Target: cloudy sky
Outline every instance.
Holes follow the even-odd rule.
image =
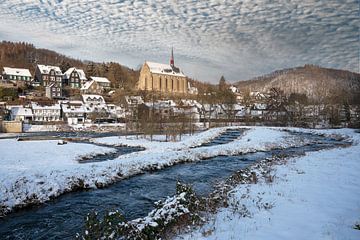
[[[77,58],[98,61],[115,61],[136,69],[146,60],[168,63],[172,45],[175,53],[175,63],[189,76],[203,81],[217,82],[222,74],[229,81],[243,80],[279,69],[302,65],[309,63],[359,72],[360,43],[359,38],[359,0],[283,0],[279,1],[265,0],[223,0],[169,0],[165,1],[147,0],[28,0],[0,0],[0,40],[24,41],[33,43],[36,47],[47,48]]]

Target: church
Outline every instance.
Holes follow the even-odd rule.
[[[140,73],[139,80],[137,85],[137,89],[139,90],[154,91],[164,93],[178,93],[183,94],[187,93],[188,89],[188,83],[187,78],[181,71],[181,70],[174,65],[174,61],[173,50],[171,53],[170,65],[166,64],[157,63],[146,61],[142,67]]]

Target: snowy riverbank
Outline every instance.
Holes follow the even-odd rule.
[[[355,224],[359,224],[360,200],[359,196],[360,188],[359,174],[360,170],[360,134],[349,129],[331,130],[320,130],[298,129],[291,129],[292,131],[307,132],[330,135],[334,134],[350,136],[354,142],[353,146],[346,148],[341,148],[307,153],[305,156],[291,159],[284,165],[275,165],[271,173],[274,177],[272,182],[260,177],[256,184],[240,184],[231,191],[228,196],[229,207],[220,209],[216,214],[211,216],[210,221],[200,228],[190,233],[176,237],[180,239],[306,239],[360,239],[360,231],[354,229]]]
[[[0,147],[1,152],[0,159],[1,167],[0,205],[2,214],[5,214],[13,209],[44,202],[63,193],[81,188],[92,188],[101,187],[119,180],[142,172],[149,169],[160,169],[177,163],[189,161],[196,161],[214,156],[223,155],[237,154],[261,150],[268,150],[274,148],[285,148],[290,146],[306,144],[306,139],[292,136],[288,133],[274,129],[259,127],[254,127],[245,132],[244,136],[230,143],[210,147],[190,148],[206,142],[222,133],[227,128],[217,128],[188,137],[182,141],[174,143],[164,142],[151,142],[145,139],[133,140],[124,137],[102,138],[93,141],[110,144],[121,144],[131,146],[143,146],[147,150],[120,156],[115,160],[82,164],[74,160],[80,155],[94,154],[114,150],[110,148],[104,148],[86,144],[70,143],[66,145],[58,146],[54,141],[28,142],[17,142],[11,139],[1,140]]]

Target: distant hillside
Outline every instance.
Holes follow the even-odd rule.
[[[315,100],[324,99],[324,97],[331,98],[337,98],[338,101],[343,100],[360,103],[360,74],[349,71],[325,68],[313,65],[304,65],[306,66],[276,71],[269,74],[246,81],[240,81],[234,84],[242,90],[247,89],[251,91],[267,91],[272,88],[277,88],[282,90],[286,94],[296,93],[305,94],[311,99]]]
[[[135,84],[138,78],[139,71],[135,71],[119,64],[114,62],[106,63],[99,63],[77,60],[47,49],[43,49],[35,48],[31,43],[2,41],[0,44],[0,67],[1,71],[4,66],[22,68],[28,68],[33,75],[37,64],[42,64],[59,66],[63,72],[72,66],[83,69],[88,77],[91,76],[103,76],[108,78],[112,82],[113,86],[120,87],[127,89],[132,88]]]

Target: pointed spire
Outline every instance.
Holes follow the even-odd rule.
[[[171,52],[170,66],[173,67],[174,67],[174,61],[173,50],[173,46]]]

